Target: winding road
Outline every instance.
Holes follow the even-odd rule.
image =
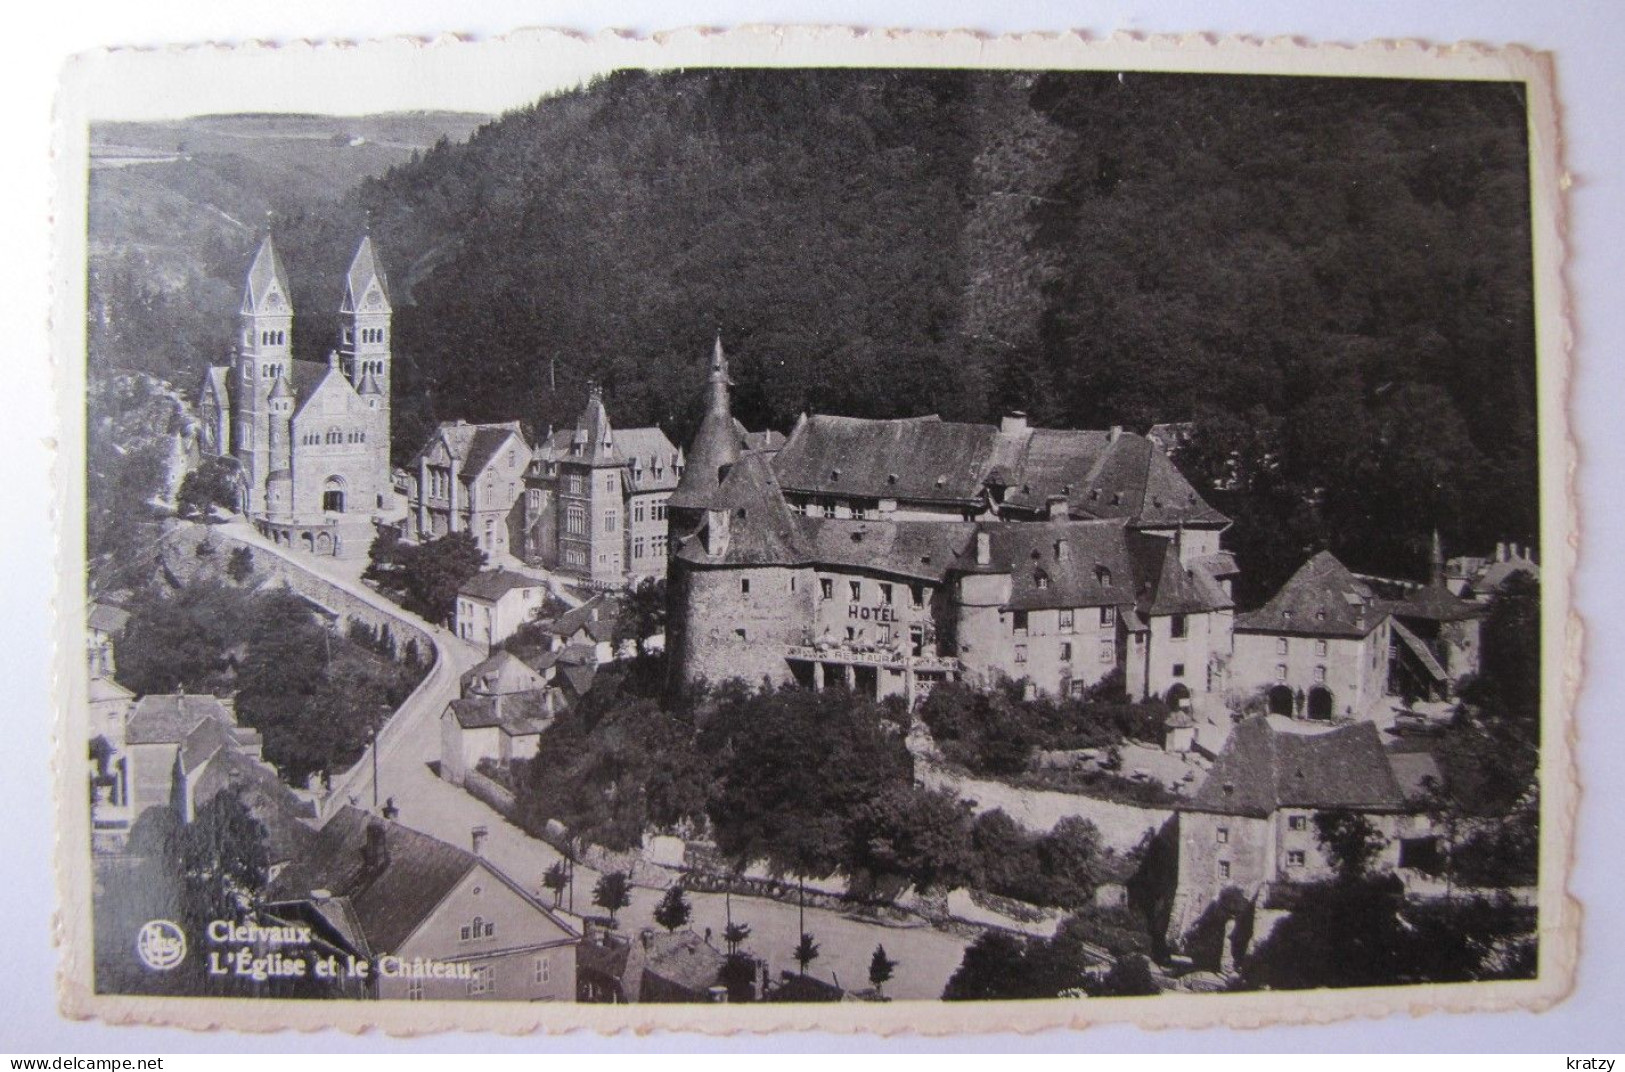
[[[562,857],[552,846],[528,835],[486,804],[437,776],[430,764],[440,757],[439,717],[458,692],[460,676],[487,653],[401,609],[362,583],[358,575],[365,562],[313,558],[272,545],[243,520],[222,527],[224,532],[339,587],[388,614],[427,631],[437,647],[437,660],[426,683],[393,716],[389,739],[379,753],[378,800],[393,798],[400,822],[453,844],[469,848],[474,827],[486,827],[485,857],[548,904],[552,901],[542,882],[547,869]],[[894,1000],[937,999],[961,959],[967,940],[921,922],[914,926],[886,926],[824,908],[806,908],[806,926],[821,950],[809,973],[853,990],[868,987],[868,965],[876,944],[884,944],[888,956],[900,963],[885,990]],[[752,927],[746,950],[767,962],[774,977],[796,968],[792,955],[800,935],[798,906],[767,898],[732,897],[732,919]],[[712,933],[719,948],[727,916],[727,899],[721,894],[689,892],[693,930]],[[632,890],[632,904],[618,913],[622,932],[633,933],[650,926],[663,891],[639,886]],[[577,913],[589,912],[598,872],[578,865],[572,892]],[[350,789],[364,807],[372,802],[371,766]]]

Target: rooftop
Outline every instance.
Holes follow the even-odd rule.
[[[1374,723],[1362,722],[1320,732],[1281,732],[1265,716],[1258,716],[1237,724],[1202,785],[1183,808],[1187,810],[1265,817],[1282,807],[1341,808],[1369,811],[1399,811],[1405,799]]]
[[[1262,608],[1235,616],[1235,632],[1364,638],[1388,616],[1388,605],[1381,602],[1368,584],[1357,578],[1329,551],[1322,551],[1305,563]]]
[[[465,581],[458,591],[458,595],[489,602],[493,602],[512,591],[528,588],[536,589],[545,588],[545,582],[533,576],[499,567],[491,570],[484,570]]]

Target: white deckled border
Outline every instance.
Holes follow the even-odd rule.
[[[56,458],[57,581],[55,622],[57,941],[63,952],[59,994],[64,1015],[110,1022],[255,1031],[337,1029],[411,1035],[458,1029],[521,1032],[686,1030],[713,1034],[814,1029],[936,1035],[1131,1022],[1144,1027],[1257,1027],[1444,1011],[1540,1010],[1560,1001],[1574,984],[1581,907],[1566,891],[1580,789],[1573,754],[1578,732],[1573,713],[1581,682],[1582,625],[1572,606],[1580,521],[1575,482],[1576,449],[1569,420],[1572,334],[1564,276],[1564,174],[1551,56],[1523,48],[1399,41],[1314,45],[1295,38],[1036,34],[990,37],[973,33],[760,26],[730,30],[684,29],[643,37],[528,29],[487,40],[395,38],[366,43],[301,41],[98,51],[75,57],[65,65],[56,114],[52,350],[59,426]],[[80,784],[88,685],[84,661],[85,261],[89,120],[170,118],[215,112],[330,111],[338,93],[352,115],[428,108],[500,112],[619,68],[669,69],[712,66],[1056,69],[1518,81],[1527,86],[1534,246],[1543,568],[1543,697],[1540,975],[1536,980],[1355,990],[1159,996],[1155,998],[1070,1001],[800,1005],[615,1006],[144,998],[97,995],[91,988],[89,804]]]

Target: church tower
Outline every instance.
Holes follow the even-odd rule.
[[[368,438],[374,457],[376,488],[380,491],[379,508],[385,505],[382,497],[390,488],[390,402],[392,390],[391,318],[392,314],[385,274],[377,261],[371,237],[363,237],[347,274],[345,292],[340,310],[343,320],[340,354],[345,375],[375,414]]]
[[[247,489],[244,507],[251,515],[264,514],[267,508],[265,491],[271,466],[271,391],[278,382],[290,379],[293,309],[286,277],[271,236],[267,233],[250,267],[240,315],[240,333],[233,394],[236,426],[233,430],[236,456],[242,468]]]

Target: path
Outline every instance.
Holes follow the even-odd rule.
[[[379,799],[393,798],[403,824],[467,849],[474,826],[484,826],[488,832],[484,853],[501,870],[550,904],[552,899],[541,883],[547,869],[562,857],[550,845],[529,836],[484,803],[436,776],[430,764],[440,758],[439,717],[457,692],[461,675],[484,657],[485,652],[402,610],[359,581],[360,563],[316,558],[273,546],[244,521],[221,526],[224,532],[329,581],[384,611],[428,631],[439,655],[426,686],[397,712],[393,741],[379,755]],[[877,943],[900,965],[886,992],[895,999],[937,999],[962,957],[967,940],[929,926],[891,927],[851,918],[835,910],[808,907],[805,924],[822,949],[810,972],[823,980],[837,979],[850,990],[868,987],[867,966]],[[769,899],[734,896],[732,918],[753,928],[747,951],[766,960],[776,980],[781,971],[796,969],[791,954],[799,939],[798,906]],[[691,892],[692,928],[702,934],[709,929],[720,949],[727,907],[724,895]],[[653,924],[653,912],[664,891],[639,886],[632,891],[632,905],[618,913],[622,931],[633,934]],[[598,872],[577,866],[573,894],[577,914],[599,912],[590,903]],[[363,807],[371,804],[371,769],[356,786]]]

